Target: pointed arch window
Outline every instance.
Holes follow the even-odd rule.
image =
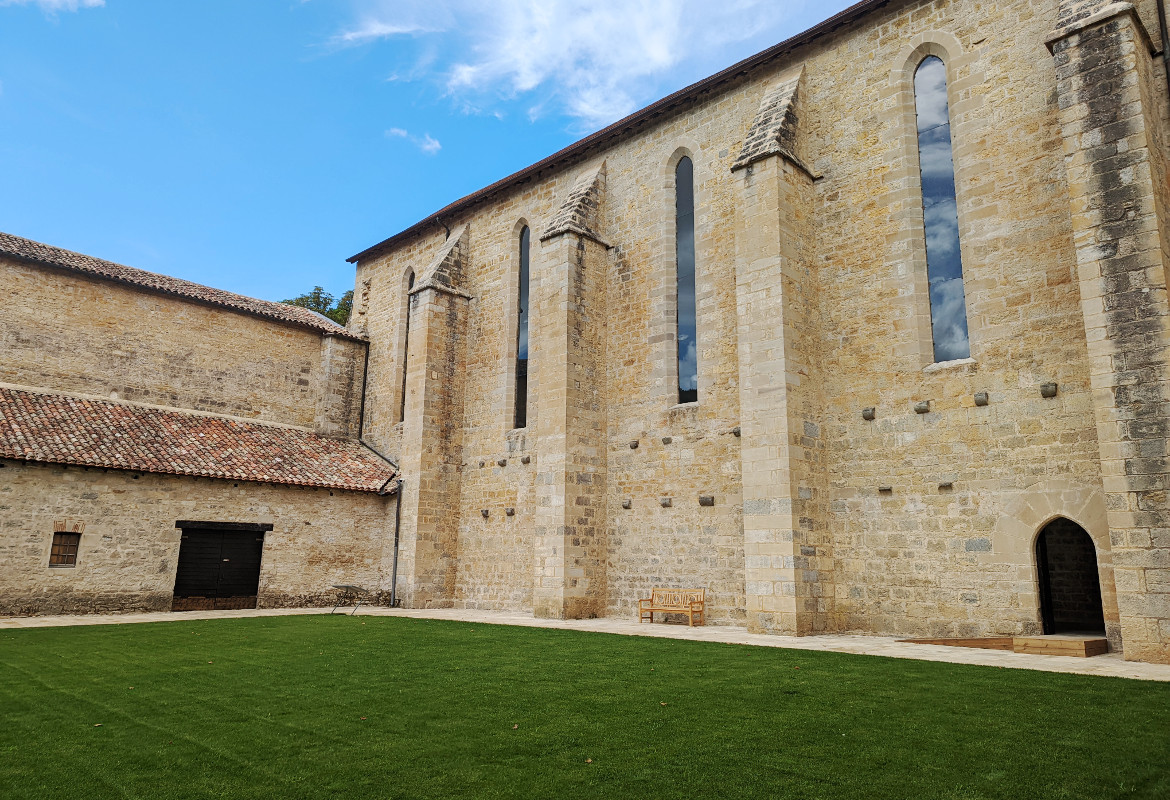
[[[675,168],[677,323],[678,403],[697,402],[697,322],[695,288],[695,240],[693,164],[690,158],[683,156]]]
[[[405,319],[402,363],[401,372],[401,393],[398,420],[403,422],[405,418],[406,391],[407,385],[407,368],[409,353],[410,313],[410,292],[413,288],[415,281],[415,273],[410,271],[407,281],[407,289],[404,310]]]
[[[526,225],[521,231],[519,239],[517,338],[515,373],[515,387],[514,428],[525,428],[527,423],[529,339],[529,273],[530,251],[530,230]]]
[[[934,361],[938,362],[971,357],[957,215],[956,188],[947,92],[946,66],[937,56],[927,56],[919,65],[914,76],[914,89],[931,317]]]

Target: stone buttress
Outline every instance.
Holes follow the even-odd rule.
[[[546,310],[541,326],[540,356],[535,365],[539,386],[536,438],[539,450],[534,558],[533,611],[540,618],[584,618],[602,616],[605,610],[606,498],[605,310],[608,246],[600,234],[606,175],[604,163],[579,177],[558,213],[540,237],[539,262],[541,292],[539,307]]]
[[[1065,151],[1083,318],[1089,349],[1091,377],[1124,652],[1127,659],[1170,662],[1170,519],[1166,502],[1170,432],[1170,360],[1167,291],[1167,158],[1163,136],[1166,86],[1153,44],[1132,3],[1103,0],[1064,0],[1048,43],[1055,61],[1059,110]]]
[[[466,225],[453,232],[411,290],[409,300],[410,334],[400,466],[403,478],[397,595],[407,607],[450,607],[453,603],[456,577],[464,382],[462,376],[470,294],[464,289],[471,233]],[[387,546],[383,569],[388,584],[392,554]]]
[[[808,223],[814,182],[801,155],[799,108],[804,69],[784,77],[764,93],[758,113],[732,170],[739,177],[742,197],[736,240],[736,269],[746,596],[749,631],[802,635],[831,630],[833,556],[825,522],[825,447],[820,416],[823,405],[819,376],[816,331],[817,287],[808,254]]]

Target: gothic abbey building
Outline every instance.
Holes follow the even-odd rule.
[[[354,313],[346,329],[309,313],[158,276],[6,235],[0,237],[0,346],[0,613],[324,603],[336,582],[369,587],[384,604],[530,611],[539,617],[632,617],[653,586],[707,589],[709,623],[791,635],[841,631],[946,638],[1099,630],[1129,659],[1170,663],[1170,409],[1168,95],[1162,0],[866,0],[818,26],[657,103],[357,254]]]

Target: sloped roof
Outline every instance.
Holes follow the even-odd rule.
[[[180,279],[134,268],[5,233],[0,232],[0,253],[20,260],[79,273],[236,311],[282,322],[326,334],[353,339],[361,339],[357,335],[324,316],[305,308],[247,297]]]
[[[302,430],[142,406],[0,387],[0,457],[37,462],[79,465],[137,471],[372,492],[384,492],[396,476],[395,467],[355,440],[335,439]]]

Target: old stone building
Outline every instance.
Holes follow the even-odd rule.
[[[92,396],[289,430],[351,448],[330,474],[370,474],[388,483],[347,484],[327,503],[326,482],[238,481],[130,470],[5,451],[2,522],[0,595],[7,608],[45,610],[66,587],[115,582],[165,607],[175,582],[176,520],[266,524],[259,602],[310,602],[329,582],[363,583],[408,605],[523,610],[547,617],[631,616],[653,586],[706,588],[711,623],[779,633],[861,632],[952,638],[1100,629],[1130,659],[1170,662],[1170,532],[1166,502],[1168,413],[1167,75],[1161,0],[867,0],[804,33],[667,98],[439,212],[349,259],[356,265],[355,312],[346,331],[273,316],[266,303],[178,293],[61,264],[76,254],[30,257],[21,239],[5,244],[6,288],[57,304],[5,322],[0,379],[13,391]],[[55,528],[85,523],[93,569],[65,578],[47,566]],[[400,474],[400,526],[388,493]],[[152,518],[150,531],[124,520]]]
[[[0,288],[3,303],[0,356],[0,614],[332,603],[334,582],[375,585],[381,576],[383,541],[393,533],[395,476],[393,465],[358,441],[366,343],[336,324],[307,310],[242,297],[0,234]]]

